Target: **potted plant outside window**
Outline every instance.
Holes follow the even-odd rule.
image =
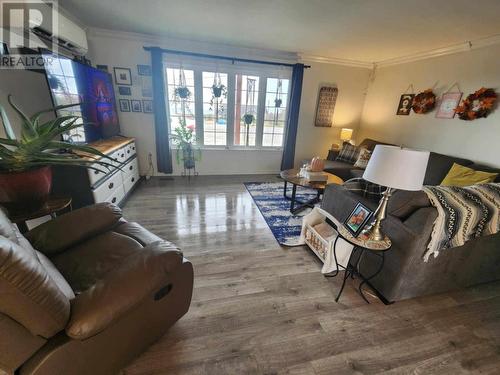
[[[4,109],[0,104],[0,113],[6,138],[0,138],[0,204],[7,209],[22,210],[35,209],[43,205],[49,195],[52,184],[52,171],[51,166],[57,165],[72,166],[81,166],[94,169],[96,165],[108,168],[117,168],[114,164],[105,160],[111,158],[90,146],[74,144],[60,140],[61,135],[84,125],[83,123],[77,123],[79,116],[64,116],[44,122],[41,121],[41,116],[46,113],[75,106],[75,104],[61,106],[41,111],[29,117],[20,110],[12,101],[10,94],[7,101],[21,118],[21,137],[17,139]],[[80,151],[80,155],[74,153]]]

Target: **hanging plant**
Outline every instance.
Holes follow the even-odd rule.
[[[278,79],[276,92],[275,105],[276,108],[280,108],[282,104],[282,98],[281,100],[282,94],[282,81],[279,77]]]
[[[276,108],[280,108],[282,103],[282,99],[278,98],[276,98],[275,101],[275,106]]]
[[[188,87],[186,86],[180,86],[175,88],[175,96],[179,98],[184,100],[188,99],[191,95],[191,93]]]
[[[217,122],[219,117],[224,111],[223,101],[222,98],[227,98],[227,89],[225,85],[223,85],[220,76],[220,75],[217,71],[214,75],[214,79],[212,87],[211,86],[212,92],[212,96],[210,104],[210,110],[214,110],[215,118],[215,122]]]
[[[493,89],[489,88],[488,89],[483,87],[472,94],[468,95],[462,102],[455,110],[458,115],[460,119],[469,121],[480,118],[486,118],[492,111],[494,106],[497,99],[497,94]]]
[[[436,97],[431,88],[424,91],[416,95],[413,99],[412,108],[415,113],[420,114],[424,114],[434,109],[436,101]]]
[[[254,122],[255,118],[254,114],[248,113],[242,116],[243,119],[245,124],[248,125],[252,124]]]

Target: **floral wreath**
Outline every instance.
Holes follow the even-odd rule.
[[[436,101],[436,97],[431,88],[424,91],[418,94],[413,98],[412,107],[413,111],[418,114],[423,114],[428,112],[434,109]]]
[[[489,88],[488,89],[483,87],[472,94],[468,95],[455,110],[461,120],[472,120],[485,117],[484,118],[488,116],[492,110],[497,99],[497,94],[493,89]]]

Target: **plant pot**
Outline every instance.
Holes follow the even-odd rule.
[[[251,114],[246,114],[243,116],[244,122],[247,126],[248,125],[252,124],[254,120],[254,116]]]
[[[222,94],[222,87],[213,86],[212,88],[213,94],[215,98],[220,98]]]
[[[186,99],[190,96],[190,92],[189,88],[185,87],[177,87],[176,90],[176,94],[182,99]]]
[[[46,201],[50,193],[52,182],[52,169],[48,166],[38,168],[20,172],[10,172],[0,173],[0,205],[11,211],[26,211],[35,210],[41,207]]]

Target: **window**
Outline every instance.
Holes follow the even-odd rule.
[[[202,72],[203,90],[203,135],[204,145],[227,145],[227,74],[211,72]]]
[[[269,78],[267,80],[263,134],[262,145],[265,146],[282,147],[283,137],[285,126],[288,95],[287,97],[289,80],[285,79]]]
[[[235,80],[235,92],[234,141],[234,145],[243,146],[255,146],[256,142],[257,115],[259,91],[259,77],[255,76],[243,75],[237,74]]]
[[[54,96],[54,104],[57,106],[71,104],[77,104],[81,102],[77,85],[77,81],[75,75],[72,62],[66,59],[53,59],[51,64],[46,64],[46,68],[48,73],[48,81]],[[77,116],[79,117],[74,124],[83,124],[81,106],[74,106],[62,110],[58,110],[58,116]],[[81,142],[85,140],[85,132],[83,126],[71,130],[63,136],[65,140],[79,141]]]
[[[180,125],[184,110],[186,118],[186,125],[195,129],[198,142],[203,146],[209,147],[242,148],[280,148],[283,144],[289,95],[289,81],[291,70],[287,68],[252,64],[238,64],[192,60],[182,62],[171,55],[166,61],[166,78],[168,106],[170,113],[170,132]],[[181,86],[184,81],[191,95],[183,101],[175,94],[175,89]]]
[[[168,83],[167,88],[170,116],[170,127],[172,132],[178,125],[179,127],[182,120],[183,114],[185,111],[186,126],[191,127],[195,129],[196,125],[195,116],[195,98],[194,75],[194,71],[192,70],[167,68],[167,81]],[[190,93],[187,100],[182,100],[176,95],[175,90],[177,88],[181,85],[184,80],[187,87]],[[185,76],[182,78],[182,70]]]

